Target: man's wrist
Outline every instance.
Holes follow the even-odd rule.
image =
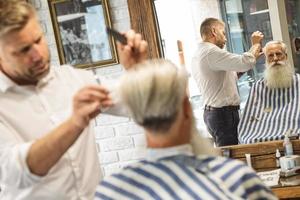
[[[259,56],[261,48],[261,44],[259,43],[253,45],[252,46],[248,52],[250,53],[256,58]]]
[[[68,125],[69,124],[73,130],[80,133],[81,132],[85,129],[88,124],[89,123],[85,121],[87,120],[82,119],[78,119],[80,118],[74,116],[73,114],[67,121]]]

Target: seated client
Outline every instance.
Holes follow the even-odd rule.
[[[294,67],[290,65],[287,59],[287,49],[285,44],[280,41],[272,41],[267,43],[264,49],[264,53],[266,58],[266,68],[264,77],[256,82],[251,88],[249,96],[238,127],[238,131],[239,143],[245,144],[266,141],[283,139],[285,134],[292,135],[298,134],[300,130],[300,104],[299,106],[300,98],[299,92],[300,88],[300,83],[299,74],[294,74]]]
[[[261,181],[251,169],[246,166],[243,162],[226,158],[216,156],[212,147],[196,131],[192,109],[186,91],[187,81],[188,77],[186,72],[168,61],[162,60],[154,60],[138,65],[130,72],[123,77],[120,88],[121,98],[136,122],[144,128],[147,142],[147,154],[146,159],[126,167],[121,172],[113,174],[102,181],[97,188],[96,193],[96,199],[214,199],[276,199],[272,193]]]

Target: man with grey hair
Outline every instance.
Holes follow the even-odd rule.
[[[93,133],[93,127],[90,120],[100,113],[100,106],[105,107],[113,105],[106,88],[94,83],[94,77],[91,72],[78,70],[66,65],[62,67],[50,67],[50,57],[47,43],[35,10],[28,2],[19,0],[0,0],[0,7],[0,189],[0,199],[20,199],[24,200],[51,199],[59,200],[72,199],[93,199],[96,185],[102,177]],[[141,36],[131,31],[125,34],[129,43],[125,46],[118,44],[121,62],[127,67],[145,58],[147,43],[141,40]]]
[[[177,68],[171,61],[161,60],[153,60],[138,65],[121,79],[119,91],[120,98],[128,109],[135,121],[144,128],[148,147],[146,159],[132,165],[128,166],[120,172],[105,178],[96,189],[96,199],[218,199],[276,199],[272,193],[261,181],[252,170],[240,161],[230,159],[216,156],[212,146],[207,143],[196,131],[194,121],[193,112],[186,91],[188,77],[185,70]]]
[[[293,68],[288,61],[288,57],[286,45],[281,41],[269,41],[264,48],[264,52],[266,59],[266,67],[264,77],[256,82],[251,88],[250,92],[238,129],[239,139],[239,143],[245,144],[246,143],[252,143],[264,141],[283,139],[286,134],[290,135],[299,134],[300,114],[299,104],[300,94],[299,90],[300,84],[299,74],[295,74]]]
[[[203,117],[207,128],[217,146],[233,145],[238,143],[237,134],[237,127],[239,120],[239,109],[240,99],[236,82],[237,80],[237,72],[244,72],[250,70],[255,66],[256,60],[260,55],[261,46],[261,42],[263,38],[263,34],[258,31],[254,32],[251,37],[252,46],[249,51],[239,55],[231,53],[223,49],[226,43],[225,24],[221,20],[214,18],[207,18],[202,23],[200,27],[200,33],[203,40],[199,45],[198,49],[193,57],[191,70],[194,78],[201,93],[205,107]]]

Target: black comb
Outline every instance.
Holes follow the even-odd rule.
[[[111,35],[118,41],[122,44],[125,45],[127,44],[127,39],[124,35],[117,31],[109,27],[106,27],[106,29],[107,33]]]

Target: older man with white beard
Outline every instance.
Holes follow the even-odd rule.
[[[300,114],[299,104],[300,98],[299,87],[300,89],[300,79],[299,74],[294,74],[294,68],[289,63],[287,59],[287,49],[285,44],[280,41],[269,41],[264,48],[264,52],[266,59],[266,68],[264,78],[256,82],[252,87],[240,122],[238,127],[239,143],[245,144],[266,141],[283,139],[285,134],[294,135],[299,134]]]
[[[214,150],[196,131],[192,109],[186,91],[188,77],[186,72],[168,61],[162,60],[154,60],[137,66],[122,79],[120,86],[121,98],[136,122],[144,128],[148,147],[148,153],[146,159],[127,167],[120,172],[107,177],[101,182],[96,191],[96,199],[218,199],[276,199],[270,190],[266,187],[250,168],[240,161],[215,156]]]

